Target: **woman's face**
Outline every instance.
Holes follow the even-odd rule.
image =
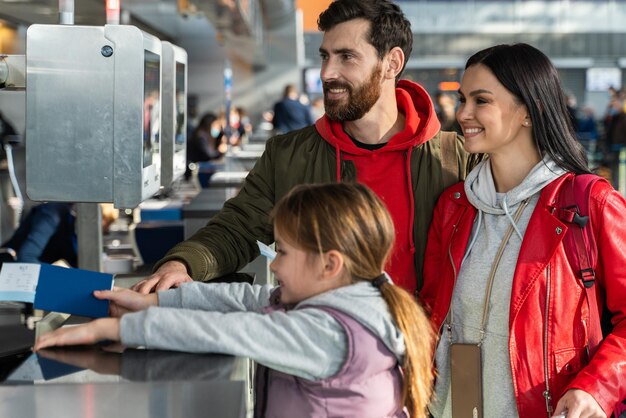
[[[533,146],[531,122],[525,105],[519,103],[516,99],[498,80],[488,67],[481,64],[476,64],[467,68],[463,76],[459,91],[460,101],[456,114],[457,119],[462,128],[465,139],[465,149],[471,153],[485,153],[491,156],[509,153],[517,153],[520,146]]]

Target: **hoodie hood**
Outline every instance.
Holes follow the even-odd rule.
[[[490,159],[486,159],[475,167],[468,175],[464,183],[464,187],[468,200],[478,211],[476,232],[480,229],[485,214],[506,216],[519,238],[523,240],[523,235],[512,215],[523,201],[527,201],[551,182],[565,173],[565,170],[558,166],[547,154],[528,174],[520,184],[506,193],[496,193],[495,186],[491,169]],[[477,232],[471,239],[463,261],[469,254],[478,236]]]
[[[521,183],[506,193],[499,195],[496,191],[491,169],[490,159],[485,160],[479,164],[469,173],[465,182],[464,186],[469,202],[479,210],[488,214],[503,215],[507,212],[515,207],[521,202],[538,192],[551,182],[565,173],[547,154],[529,173]]]
[[[375,151],[370,151],[357,147],[343,129],[342,122],[330,120],[326,114],[316,122],[316,128],[322,137],[341,153],[347,153],[353,155],[364,155],[372,152],[385,152],[403,150],[425,143],[440,130],[440,124],[436,116],[433,104],[428,94],[423,87],[416,83],[406,80],[399,80],[396,89],[396,98],[399,111],[406,116],[405,129],[393,136],[385,146]]]
[[[397,326],[380,291],[369,282],[361,281],[351,285],[342,287],[317,295],[299,303],[296,308],[311,306],[323,306],[332,308],[342,312],[355,319],[381,339],[387,348],[401,361],[405,353],[405,347],[403,335]]]

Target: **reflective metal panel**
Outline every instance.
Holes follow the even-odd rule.
[[[134,207],[158,191],[160,184],[160,154],[158,143],[160,132],[160,67],[161,45],[158,39],[131,26],[111,25],[96,27],[58,25],[32,25],[27,32],[27,118],[26,138],[27,194],[34,200],[89,202],[112,202],[118,207]]]
[[[105,25],[105,36],[115,49],[115,90],[114,101],[115,105],[114,144],[114,204],[118,207],[134,207],[157,192],[160,186],[160,153],[158,139],[160,132],[160,118],[161,82],[154,83],[154,56],[161,57],[161,44],[160,40],[132,26],[120,25]],[[144,163],[150,157],[150,163]],[[160,61],[158,72],[160,76]]]
[[[162,118],[161,157],[162,161],[161,174],[161,185],[168,188],[172,182],[185,173],[186,153],[187,99],[187,54],[185,50],[163,40],[162,45],[162,81],[163,85]]]
[[[113,126],[114,58],[102,56],[101,49],[106,43],[103,27],[92,27],[49,25],[32,25],[27,31],[26,139],[27,193],[32,200],[102,202],[112,202],[113,156],[112,152]]]

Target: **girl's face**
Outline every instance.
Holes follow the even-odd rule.
[[[281,302],[284,304],[294,304],[320,293],[326,290],[322,278],[322,263],[319,256],[310,252],[298,248],[290,244],[283,238],[279,232],[275,228],[275,242],[277,255],[270,265],[270,269],[274,274],[276,280],[281,287]]]
[[[456,113],[457,119],[462,128],[465,139],[465,149],[471,153],[485,153],[491,156],[499,154],[510,153],[517,155],[519,147],[534,146],[531,127],[526,106],[516,101],[515,97],[505,88],[488,68],[480,63],[467,68],[463,76],[459,91],[460,97],[460,103]]]

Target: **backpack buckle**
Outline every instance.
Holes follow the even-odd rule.
[[[576,212],[573,217],[573,218],[572,222],[578,225],[579,227],[584,228],[588,222],[589,218],[588,216],[581,216]]]
[[[590,216],[581,216],[579,213],[579,209],[577,205],[573,205],[568,207],[560,209],[559,217],[562,221],[578,225],[580,228],[584,228],[588,222]]]
[[[595,281],[595,272],[593,268],[587,268],[589,269],[584,269],[580,271],[581,276],[583,284],[585,288],[590,288],[594,285]]]

